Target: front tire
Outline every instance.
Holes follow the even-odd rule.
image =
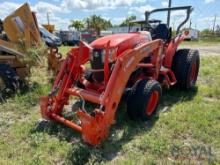
[[[128,97],[127,104],[127,112],[130,118],[134,120],[139,120],[139,119],[143,120],[147,120],[153,118],[151,117],[155,114],[158,104],[158,103],[162,94],[162,89],[160,85],[157,81],[153,80],[139,80],[139,81],[135,83],[135,84],[132,88],[131,92]]]

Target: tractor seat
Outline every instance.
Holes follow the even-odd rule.
[[[171,33],[170,33],[171,31],[166,24],[160,24],[158,25],[154,28],[151,30],[152,39],[154,40],[157,39],[161,39],[165,41],[168,41],[171,37]]]

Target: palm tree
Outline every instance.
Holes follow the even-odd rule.
[[[87,29],[91,29],[91,21],[90,17],[88,17],[84,19],[85,24]]]
[[[69,27],[74,27],[74,28],[78,30],[76,31],[80,31],[83,27],[84,29],[84,23],[82,21],[78,20],[71,20],[71,25],[70,23]]]
[[[87,27],[88,29],[92,28],[96,30],[97,35],[100,35],[100,31],[102,30],[106,30],[107,28],[112,27],[111,21],[109,20],[107,20],[101,17],[102,16],[93,15],[85,19],[86,25],[87,23]]]
[[[136,16],[134,15],[132,15],[128,17],[121,23],[120,27],[121,26],[130,26],[134,25],[134,23],[130,22],[136,20]]]
[[[106,28],[110,28],[113,27],[112,22],[111,24],[111,20],[107,20],[106,23]]]

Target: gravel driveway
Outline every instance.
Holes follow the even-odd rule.
[[[185,45],[181,46],[181,48],[185,48],[198,49],[200,53],[200,55],[204,56],[211,55],[216,55],[220,56],[220,44],[216,45],[208,45],[210,46],[204,45],[205,46],[201,45]]]

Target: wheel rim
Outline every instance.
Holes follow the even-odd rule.
[[[195,61],[192,65],[190,77],[190,83],[192,86],[195,82],[196,78],[196,70],[197,66]]]
[[[4,90],[6,86],[4,81],[2,77],[0,77],[0,91]]]
[[[159,92],[157,91],[153,91],[150,97],[148,104],[146,108],[146,113],[147,115],[151,115],[154,111],[158,102],[159,96]]]

